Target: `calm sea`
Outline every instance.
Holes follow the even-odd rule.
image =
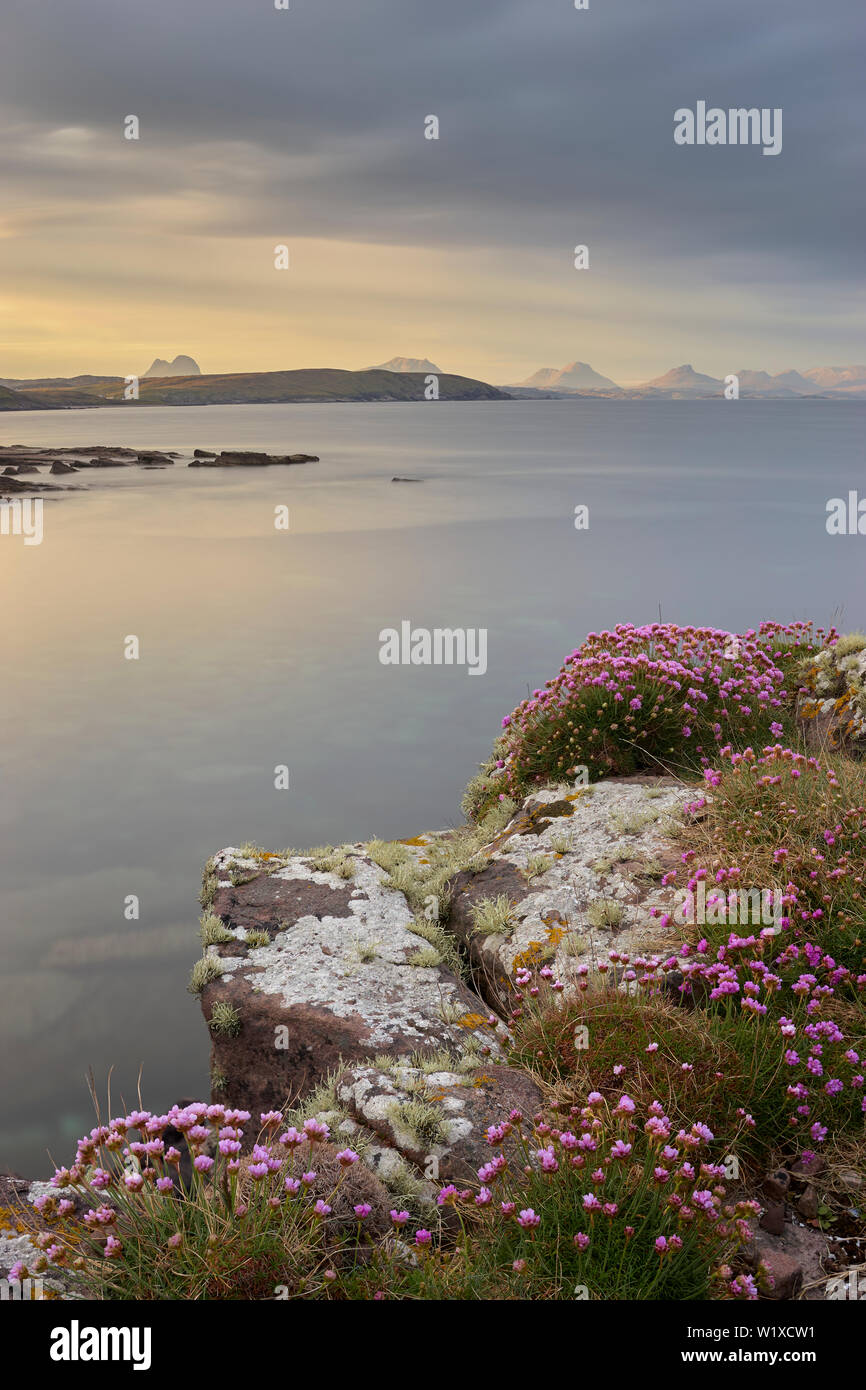
[[[1,535],[0,941],[3,959],[0,1022],[0,1162],[35,1177],[70,1159],[73,1140],[93,1123],[84,1078],[91,1067],[101,1094],[112,1066],[113,1107],[134,1099],[140,1065],[144,1103],[156,1107],[208,1091],[208,1033],[185,983],[198,948],[197,901],[202,864],[215,849],[247,840],[275,848],[410,834],[459,821],[459,795],[513,705],[552,674],[588,631],[624,621],[671,620],[740,629],[769,617],[866,625],[866,537],[829,537],[825,531],[826,500],[866,486],[863,446],[866,405],[852,402],[589,402],[149,408],[0,414],[0,443],[115,444],[178,450],[233,447],[320,454],[318,465],[252,471],[119,469],[70,478],[83,489],[46,502],[41,546]],[[405,620],[422,627],[487,628],[489,666],[482,677],[457,667],[382,666],[378,633]],[[290,769],[290,790],[274,790],[274,767]],[[589,530],[575,530],[575,507],[589,507]],[[140,659],[124,660],[124,640],[138,637]],[[289,507],[290,530],[274,529],[278,506]],[[128,895],[140,899],[139,920],[124,919]],[[393,484],[394,474],[422,478],[422,484]]]

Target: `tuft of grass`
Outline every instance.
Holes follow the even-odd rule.
[[[623,920],[624,910],[622,904],[613,899],[597,898],[590,902],[586,910],[586,916],[591,926],[597,929],[613,929],[619,926]]]
[[[215,861],[211,858],[207,861],[202,880],[202,887],[199,899],[200,905],[205,912],[209,911],[214,901],[218,886],[218,876],[215,865]]]
[[[333,873],[344,879],[353,878],[355,871],[355,864],[353,859],[348,856],[344,848],[336,848],[328,846],[315,849],[310,851],[308,857],[312,869],[318,872]]]
[[[525,872],[528,879],[532,879],[543,876],[552,866],[554,861],[551,857],[544,854],[537,854],[530,857],[527,863]]]
[[[226,928],[220,918],[209,912],[200,918],[200,936],[203,947],[219,944],[224,944],[235,940],[233,933]]]
[[[395,869],[412,861],[412,855],[407,847],[395,841],[386,841],[379,839],[373,839],[367,843],[366,850],[369,858],[387,873],[392,874]]]
[[[235,887],[243,886],[248,883],[253,881],[258,875],[257,871],[251,872],[243,869],[237,865],[233,865],[230,871],[229,876],[230,883]]]
[[[630,860],[633,856],[632,849],[624,847],[616,847],[608,854],[597,859],[591,866],[594,872],[600,875],[607,875],[615,865]]]
[[[224,1091],[228,1083],[228,1079],[224,1072],[216,1066],[211,1071],[210,1078],[211,1090],[215,1093],[219,1093]]]
[[[355,953],[359,961],[363,963],[371,963],[378,957],[378,948],[381,943],[378,941],[359,942],[355,944]]]
[[[866,634],[856,632],[840,636],[831,649],[833,657],[838,660],[866,649]]]
[[[649,825],[659,820],[659,812],[648,810],[616,811],[609,817],[609,827],[615,834],[637,835]]]
[[[389,1108],[389,1114],[395,1122],[407,1129],[421,1148],[433,1147],[444,1143],[447,1137],[447,1128],[442,1115],[433,1102],[416,1099],[411,1099],[404,1101],[394,1101]]]
[[[219,1001],[214,1004],[208,1025],[212,1033],[219,1036],[232,1037],[237,1036],[241,1029],[241,1018],[237,1008],[225,1001]]]
[[[440,1005],[439,1012],[440,1018],[447,1024],[455,1024],[460,1022],[465,1015],[465,1007],[459,1002],[455,1002],[449,999],[443,999]]]
[[[422,916],[416,915],[408,926],[409,931],[425,940],[429,946],[439,957],[439,961],[460,978],[465,977],[467,967],[461,955],[455,939],[452,934],[445,929],[437,922],[431,922]],[[419,964],[416,959],[410,963]]]
[[[518,804],[516,800],[505,794],[500,794],[490,807],[479,819],[477,823],[484,836],[489,839],[502,831],[514,817],[518,808]]]
[[[581,932],[569,931],[562,937],[561,948],[565,955],[571,958],[576,958],[585,954],[589,948],[589,941]]]
[[[427,946],[419,949],[407,958],[407,964],[420,968],[434,968],[443,964],[443,958],[435,948],[431,946]]]
[[[665,869],[657,857],[648,857],[643,861],[638,872],[640,876],[650,879],[655,880],[661,879],[664,875]]]
[[[247,930],[243,943],[251,949],[267,946],[271,944],[271,938],[269,933],[265,930]]]
[[[504,777],[492,760],[486,764],[482,765],[479,771],[468,783],[461,800],[461,809],[469,821],[479,824],[499,803],[499,796],[507,790]]]
[[[473,934],[484,935],[508,935],[514,927],[514,905],[507,895],[500,895],[494,898],[484,898],[472,906],[471,911],[473,926]]]
[[[200,994],[205,986],[222,975],[224,969],[222,961],[218,957],[211,955],[204,955],[196,961],[192,969],[188,986],[188,992],[195,994]]]

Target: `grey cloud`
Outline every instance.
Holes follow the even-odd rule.
[[[7,139],[0,154],[0,178],[12,191],[40,186],[85,208],[192,190],[213,200],[208,217],[189,221],[190,233],[323,235],[405,244],[464,245],[560,254],[576,241],[591,241],[596,258],[613,269],[657,266],[660,275],[717,276],[733,283],[849,283],[862,281],[864,92],[857,54],[865,29],[861,0],[838,0],[831,10],[806,0],[732,0],[722,8],[681,0],[593,0],[585,13],[560,0],[293,0],[290,12],[275,12],[268,0],[162,0],[119,6],[115,0],[15,4],[5,22],[0,84],[7,115],[35,137],[22,151]],[[674,110],[702,99],[716,105],[783,107],[785,147],[777,160],[750,148],[676,148],[672,139]],[[47,163],[35,133],[70,125],[94,131],[94,159]],[[119,158],[121,119],[131,111],[142,117],[142,145]],[[423,141],[422,120],[430,112],[442,120],[440,142]]]

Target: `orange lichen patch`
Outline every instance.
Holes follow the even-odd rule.
[[[544,944],[538,941],[530,941],[526,949],[515,957],[511,967],[515,971],[520,968],[533,968],[541,963],[541,957],[544,950]]]
[[[493,1083],[494,1079],[486,1074],[482,1073],[470,1083],[476,1089],[481,1087],[487,1083]]]
[[[575,802],[590,791],[589,786],[580,788],[573,793],[567,795],[564,799],[570,802]]]
[[[424,836],[418,836],[416,837],[399,839],[395,842],[403,845],[417,847],[427,845],[430,841]]]
[[[19,1235],[28,1234],[29,1228],[22,1221],[19,1213],[12,1208],[4,1205],[0,1210],[0,1233]]]
[[[569,921],[557,910],[552,910],[541,917],[547,931],[547,943],[553,947],[558,947],[569,930]]]
[[[487,1021],[485,1017],[475,1013],[466,1013],[458,1022],[459,1026],[473,1030],[485,1025]]]

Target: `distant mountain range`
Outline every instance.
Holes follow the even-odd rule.
[[[441,374],[441,369],[426,358],[410,358],[397,356],[384,363],[368,369],[374,371],[386,371],[404,373],[413,373],[417,372]]]
[[[561,369],[553,368],[542,368],[524,381],[516,384],[518,387],[569,392],[573,391],[600,390],[604,391],[621,389],[612,380],[596,372],[586,363],[575,361]]]
[[[624,398],[656,397],[671,399],[720,397],[725,391],[725,380],[697,372],[691,364],[684,364],[637,386],[626,388],[599,374],[586,363],[574,362],[561,369],[544,367],[522,382],[501,388],[510,394],[520,397],[566,398],[575,396],[600,395]],[[763,371],[744,369],[731,374],[738,377],[740,397],[792,398],[800,396],[849,397],[866,397],[866,364],[853,366],[813,368],[803,373],[792,370],[773,375]]]
[[[383,369],[355,372],[333,369],[303,369],[283,372],[141,377],[137,402],[124,401],[125,379],[121,377],[48,378],[20,381],[0,381],[0,411],[139,405],[180,405],[303,402],[370,402],[425,401],[426,373],[394,372]],[[437,372],[439,400],[507,400],[507,394],[486,383],[457,375]]]
[[[191,357],[184,355],[179,355],[171,362],[156,357],[148,370],[142,375],[146,378],[201,375],[200,367]]]
[[[381,366],[358,372],[330,368],[254,373],[202,374],[192,358],[180,356],[170,363],[158,358],[139,380],[139,405],[425,400],[427,376],[436,375],[441,400],[578,399],[585,396],[612,399],[697,399],[722,397],[725,381],[696,371],[691,364],[683,364],[638,386],[622,387],[579,360],[560,368],[542,368],[517,385],[496,387],[476,379],[445,373],[428,359],[394,357]],[[80,375],[66,378],[0,379],[0,411],[125,406],[126,378],[119,376]],[[740,397],[775,399],[814,397],[834,399],[866,399],[866,365],[847,365],[771,374],[746,368],[737,372]],[[179,375],[177,368],[188,364],[192,369]]]

